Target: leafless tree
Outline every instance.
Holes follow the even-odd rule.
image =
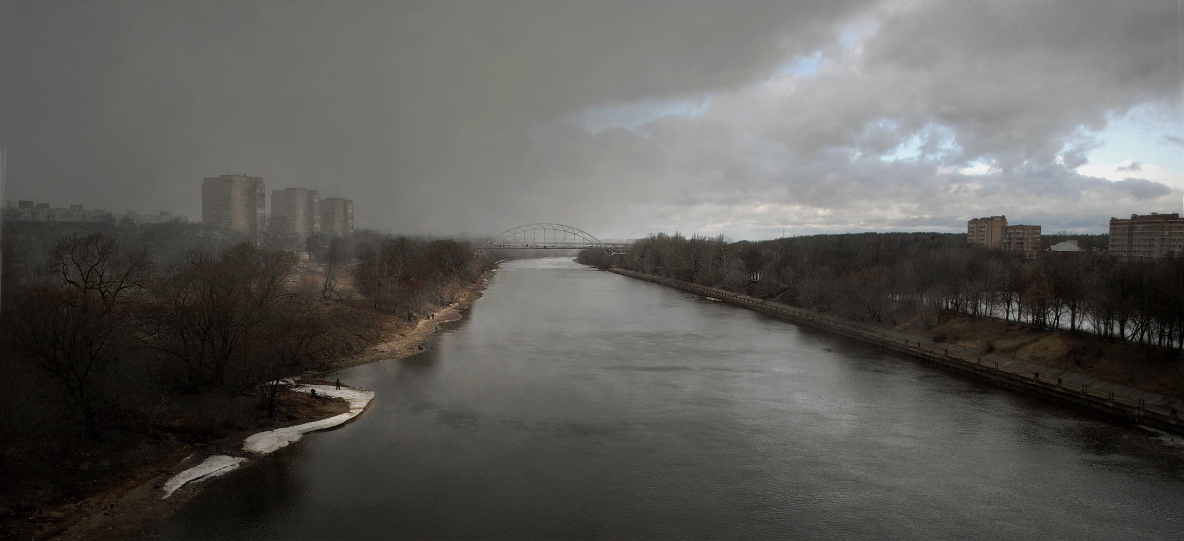
[[[81,294],[97,297],[106,311],[114,310],[129,292],[143,288],[145,278],[152,264],[144,251],[126,255],[121,255],[118,242],[99,233],[87,235],[75,234],[62,238],[50,253],[49,262],[51,270],[62,288],[75,290]]]
[[[277,304],[288,294],[285,290],[295,265],[295,256],[286,252],[260,250],[248,244],[241,244],[225,250],[218,261],[196,253],[189,268],[160,283],[157,289],[154,302],[141,312],[141,319],[149,324],[141,336],[142,341],[151,348],[179,360],[185,369],[184,384],[187,389],[195,391],[203,387],[223,383],[228,367],[236,360],[242,341],[254,328],[273,315]]]

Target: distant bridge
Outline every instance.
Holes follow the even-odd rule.
[[[611,255],[627,253],[630,243],[610,243],[601,241],[594,236],[580,229],[562,224],[548,223],[535,223],[520,226],[507,230],[493,237],[476,249],[474,253],[479,256],[494,250],[569,250],[600,249]]]

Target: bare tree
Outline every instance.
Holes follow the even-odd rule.
[[[247,349],[253,362],[244,368],[248,374],[245,380],[255,391],[259,403],[266,411],[269,417],[274,416],[276,408],[282,395],[281,390],[287,386],[283,379],[298,372],[329,348],[324,334],[328,323],[318,306],[303,299],[293,297],[280,305],[253,331]]]
[[[322,262],[324,270],[324,280],[322,286],[322,293],[327,294],[335,290],[337,277],[340,267],[348,258],[347,248],[344,239],[335,236],[330,242],[323,256]]]
[[[142,320],[151,324],[141,337],[145,344],[180,361],[185,368],[185,387],[194,392],[204,386],[222,384],[228,368],[236,360],[242,340],[257,326],[273,314],[273,309],[287,294],[285,290],[295,265],[295,258],[291,253],[260,250],[248,244],[241,244],[224,251],[219,261],[204,257],[195,257],[189,268],[160,284],[154,303],[142,312]]]
[[[8,313],[7,322],[14,339],[33,362],[47,373],[63,390],[78,413],[88,436],[96,440],[102,439],[97,418],[97,405],[101,398],[102,373],[119,358],[113,343],[115,334],[121,329],[122,306],[130,293],[143,287],[143,281],[151,263],[142,251],[123,257],[116,241],[98,233],[87,235],[73,235],[60,239],[50,252],[48,272],[54,279],[47,284],[34,287],[16,303],[15,309]]]
[[[97,405],[102,397],[102,373],[118,359],[113,346],[113,336],[118,328],[114,313],[102,304],[98,298],[75,291],[37,286],[18,300],[8,314],[7,323],[15,341],[33,363],[44,371],[59,385],[79,416],[86,434],[95,441],[102,441],[97,415]]]
[[[49,263],[52,271],[62,288],[73,289],[82,294],[96,296],[106,311],[112,311],[128,292],[143,288],[145,278],[152,265],[145,252],[141,251],[125,256],[121,255],[118,242],[99,233],[87,235],[76,234],[60,239],[50,254]]]

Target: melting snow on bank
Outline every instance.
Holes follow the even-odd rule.
[[[341,425],[360,414],[374,397],[374,393],[370,391],[351,389],[338,389],[333,386],[323,385],[299,385],[291,388],[295,391],[310,393],[315,390],[317,395],[345,399],[349,405],[349,411],[326,419],[254,434],[244,441],[243,452],[266,455],[299,440],[305,433],[322,430]],[[183,485],[192,481],[219,476],[234,470],[246,462],[247,458],[222,455],[216,455],[208,458],[197,466],[190,468],[171,478],[162,488],[165,492],[163,499],[167,498]]]

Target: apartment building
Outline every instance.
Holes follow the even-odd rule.
[[[999,248],[1010,251],[1018,252],[1030,257],[1039,253],[1041,249],[1041,225],[1015,225],[1009,226],[1005,215],[970,219],[967,224],[967,243],[991,248]]]
[[[320,206],[321,222],[321,231],[325,233],[340,236],[346,236],[354,231],[354,216],[353,201],[346,199],[333,197],[322,200]]]
[[[1148,215],[1132,214],[1130,219],[1111,218],[1109,229],[1109,252],[1124,261],[1131,261],[1157,259],[1173,256],[1180,257],[1184,252],[1184,221],[1178,213],[1166,214],[1153,213]]]
[[[1003,229],[1007,223],[1005,215],[1001,215],[971,219],[968,221],[967,230],[967,243],[974,244],[992,248],[998,248],[1002,246],[1003,240]]]
[[[318,191],[301,188],[289,188],[272,192],[272,217],[282,216],[288,219],[292,231],[300,235],[302,239],[321,231],[321,215],[319,211],[320,201]]]
[[[1037,225],[1012,225],[1003,227],[1002,232],[1003,236],[1002,247],[1004,250],[1021,253],[1028,257],[1033,257],[1040,253],[1041,249],[1041,226]]]
[[[264,180],[260,177],[252,177],[244,175],[224,175],[216,177],[203,178],[202,195],[202,220],[205,225],[223,229],[235,230],[255,239],[261,238],[266,222],[266,192]]]

